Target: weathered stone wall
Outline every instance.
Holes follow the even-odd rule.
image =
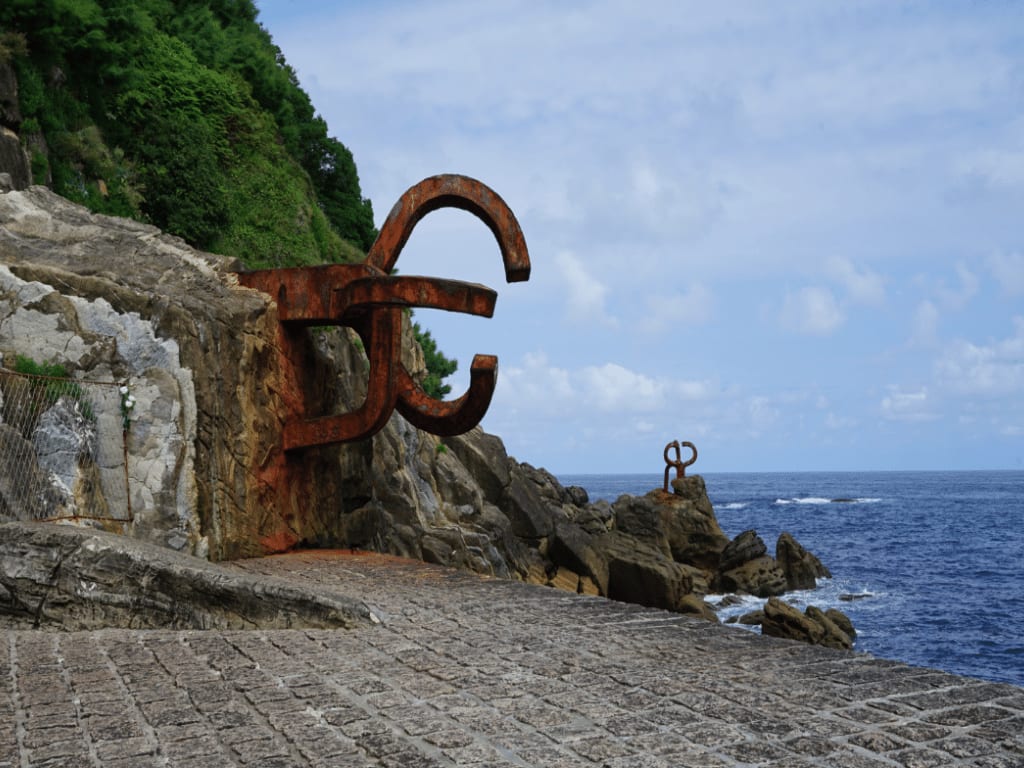
[[[219,382],[219,324],[245,304],[245,297],[233,298],[217,277],[218,265],[152,228],[124,220],[94,216],[41,188],[0,195],[0,352],[10,359],[19,353],[40,362],[61,363],[77,378],[128,382],[137,403],[128,439],[128,469],[136,535],[201,554],[221,545],[200,513],[203,501],[214,503],[228,490],[214,480],[223,461],[213,458],[229,436],[210,437],[211,425],[198,423],[197,402],[209,402]],[[195,364],[218,362],[199,377],[208,389],[197,398]],[[119,420],[119,399],[101,412],[101,418]],[[244,339],[237,349],[222,349],[244,361]]]

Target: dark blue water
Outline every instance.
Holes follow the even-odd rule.
[[[986,679],[1024,685],[1024,471],[993,472],[748,473],[705,474],[704,478],[721,527],[730,538],[751,527],[759,532],[772,554],[778,534],[787,530],[830,569],[834,578],[819,580],[817,590],[789,594],[798,604],[840,608],[852,619],[858,631],[856,649],[880,657]],[[617,498],[622,492],[639,495],[662,485],[662,475],[564,475],[559,481],[587,488],[592,500]],[[754,609],[763,601],[746,597],[743,605],[720,612],[722,618]],[[852,594],[869,596],[855,601],[842,601],[839,596]]]

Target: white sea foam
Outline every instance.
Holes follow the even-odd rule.
[[[800,504],[815,505],[832,504],[849,504],[872,503],[882,502],[881,498],[866,497],[852,498],[841,497],[837,498],[811,497],[796,497],[788,499],[778,498],[773,502],[777,505]]]
[[[725,510],[737,510],[746,508],[750,504],[745,502],[731,502],[719,506],[720,509]]]

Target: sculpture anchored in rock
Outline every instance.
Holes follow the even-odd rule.
[[[669,473],[670,469],[675,468],[676,472],[676,478],[685,477],[685,468],[695,463],[698,454],[694,444],[688,441],[679,442],[674,440],[666,445],[663,453],[666,466],[664,477],[664,490],[667,494],[669,490]],[[681,446],[689,448],[692,452],[692,457],[685,462],[681,460]],[[675,459],[669,459],[669,453],[670,449],[674,449],[675,453]]]
[[[476,354],[471,365],[469,390],[454,401],[441,401],[426,394],[401,361],[402,310],[415,307],[439,309],[487,317],[493,316],[497,293],[487,286],[448,279],[390,274],[416,224],[429,213],[448,206],[465,210],[480,218],[491,230],[498,242],[507,282],[527,281],[531,267],[525,240],[514,214],[497,194],[481,182],[461,175],[439,175],[423,180],[406,191],[395,204],[363,263],[261,270],[239,273],[240,284],[268,293],[277,301],[279,320],[287,334],[308,326],[338,325],[352,327],[362,339],[369,361],[369,379],[366,400],[354,412],[314,417],[303,414],[285,424],[283,446],[286,451],[369,438],[384,426],[395,409],[417,428],[442,436],[461,434],[478,425],[489,405],[496,385],[497,357]]]

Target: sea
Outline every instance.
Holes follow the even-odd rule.
[[[729,538],[754,528],[773,555],[778,535],[788,531],[832,572],[832,579],[819,579],[815,590],[788,593],[785,598],[800,607],[838,608],[849,616],[858,632],[854,649],[879,657],[983,679],[1024,686],[1024,471],[958,471],[950,472],[860,472],[710,473],[703,475],[720,526]],[[614,500],[623,494],[641,495],[663,485],[663,475],[630,474],[626,475],[558,475],[560,483],[585,487],[591,500]],[[718,610],[722,621],[759,608],[765,601],[747,595],[736,605]],[[760,631],[733,624],[737,631]]]

